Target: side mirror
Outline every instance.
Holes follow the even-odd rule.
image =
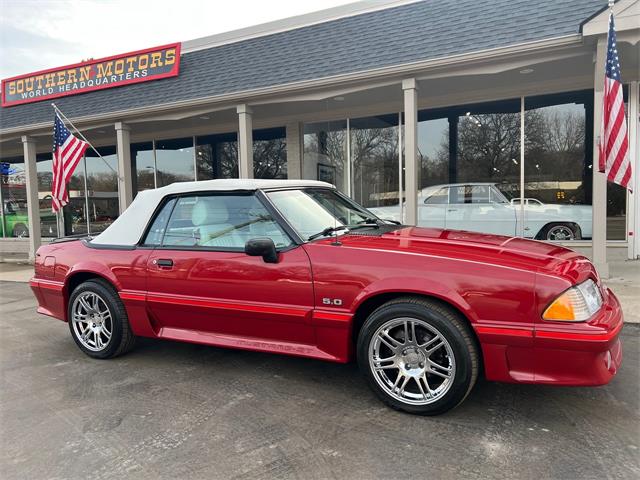
[[[266,263],[278,263],[278,255],[273,239],[263,237],[261,238],[257,238],[247,241],[245,245],[245,253],[249,256],[261,256]]]

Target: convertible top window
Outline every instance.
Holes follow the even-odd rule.
[[[228,250],[243,250],[247,241],[254,238],[263,237],[271,238],[277,248],[284,248],[291,245],[291,240],[254,195],[201,195],[185,196],[169,201],[153,221],[144,244],[173,248],[202,248]]]

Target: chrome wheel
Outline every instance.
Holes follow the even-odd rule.
[[[573,240],[575,236],[573,230],[569,227],[565,225],[558,225],[551,227],[547,233],[547,240],[562,241]]]
[[[87,291],[80,294],[74,301],[71,310],[72,316],[71,320],[74,334],[80,343],[89,350],[96,352],[102,351],[109,345],[113,331],[113,322],[111,313],[104,299],[99,295],[93,292]]]
[[[390,396],[404,403],[415,405],[425,405],[433,403],[445,395],[452,386],[456,370],[455,356],[447,339],[435,328],[427,322],[414,318],[403,317],[390,320],[377,329],[370,342],[368,354],[369,366],[378,385]]]

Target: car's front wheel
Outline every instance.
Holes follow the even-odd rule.
[[[373,312],[366,321],[359,333],[357,351],[358,363],[370,386],[385,403],[395,409],[422,415],[435,415],[443,413],[461,403],[472,389],[478,376],[479,362],[478,348],[467,323],[459,314],[441,303],[427,299],[407,297],[394,300],[385,304]]]
[[[135,336],[131,330],[125,308],[113,287],[103,280],[93,279],[80,284],[72,293],[68,305],[68,312],[69,328],[74,341],[83,352],[93,358],[103,359],[110,358],[123,354],[133,348],[135,341]]]

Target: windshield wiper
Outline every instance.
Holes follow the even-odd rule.
[[[327,236],[333,233],[343,230],[354,230],[362,228],[379,228],[379,224],[377,223],[363,223],[352,225],[341,225],[334,227],[328,227],[321,231],[308,237],[308,241],[310,241],[323,236]],[[373,220],[375,219],[366,219],[368,220]]]
[[[387,219],[383,219],[372,217],[368,217],[366,218],[360,222],[357,223],[360,224],[370,224],[374,223],[378,225],[393,224],[397,225],[401,225],[401,222],[395,220]]]

